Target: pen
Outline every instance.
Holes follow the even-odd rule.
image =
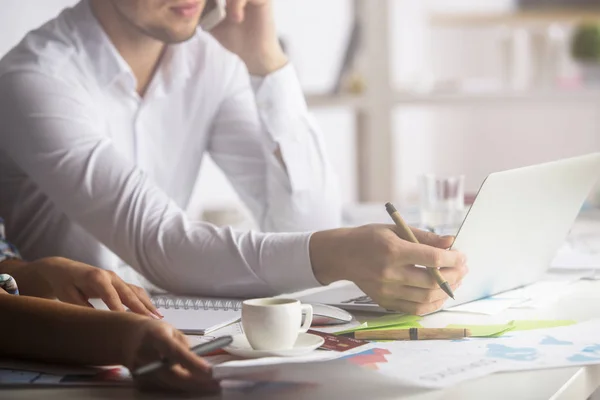
[[[470,337],[471,333],[469,329],[445,328],[411,328],[407,329],[390,330],[372,331],[360,331],[354,332],[354,338],[364,340],[442,340],[461,339],[466,337]]]
[[[215,339],[209,342],[200,344],[190,349],[195,355],[201,356],[212,352],[220,349],[231,344],[233,340],[231,336],[224,336]],[[154,372],[159,369],[165,366],[168,366],[172,364],[169,360],[164,359],[159,361],[152,362],[133,371],[132,375],[138,376]]]
[[[386,205],[386,209],[389,215],[390,215],[399,231],[398,233],[401,239],[415,243],[419,243],[411,230],[406,224],[396,209],[389,201]],[[454,295],[448,283],[441,274],[437,268],[432,268],[428,267],[427,269],[432,276],[443,291],[447,294],[454,300]]]

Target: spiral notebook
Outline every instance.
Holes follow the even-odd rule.
[[[241,308],[242,304],[241,300],[191,297],[185,297],[170,295],[158,295],[152,297],[152,302],[159,310],[164,317],[164,321],[172,325],[186,334],[197,334],[201,335],[208,334],[223,327],[233,323],[241,318]]]

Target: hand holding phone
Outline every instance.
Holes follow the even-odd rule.
[[[224,20],[226,17],[226,0],[207,0],[204,10],[201,16],[199,24],[202,29],[207,32],[211,30]]]
[[[222,0],[213,0],[216,8],[224,7],[219,11],[215,11],[215,8],[208,7],[206,15],[202,20],[203,26],[211,30],[211,34],[224,48],[237,55],[245,64],[250,75],[265,76],[283,67],[288,63],[288,59],[280,45],[275,24],[275,17],[273,11],[273,4],[275,0],[230,0],[226,3]],[[216,26],[214,22],[226,17],[227,21]]]

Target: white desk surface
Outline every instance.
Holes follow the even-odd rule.
[[[587,399],[600,385],[600,366],[494,374],[480,379],[467,382],[445,390],[413,392],[396,390],[392,393],[375,388],[339,387],[326,387],[299,390],[295,392],[289,390],[261,392],[241,394],[228,393],[220,397],[225,399],[250,398],[263,399],[267,398],[286,399],[409,399],[413,400],[470,399],[558,399],[564,400]],[[481,324],[505,322],[515,319],[573,319],[582,321],[593,318],[600,318],[600,281],[581,281],[574,284],[572,292],[563,296],[553,305],[543,309],[514,309],[495,316],[487,316],[461,313],[441,312],[425,317],[421,323],[425,326],[445,326],[450,323],[472,323]],[[154,399],[173,398],[170,394],[141,394],[132,389],[106,388],[66,388],[64,389],[34,389],[0,390],[0,398],[20,400],[25,399],[45,399],[49,400],[78,398],[95,399]]]
[[[269,390],[250,393],[226,393],[219,397],[212,397],[208,399],[289,399],[293,400],[308,399],[361,399],[460,400],[480,399],[493,400],[519,399],[534,400],[570,400],[587,399],[600,385],[600,365],[564,369],[542,370],[494,374],[440,391],[391,391],[373,387],[368,388],[352,386],[350,381],[347,387],[321,387],[291,391],[285,388],[277,391]],[[478,324],[504,323],[516,319],[557,319],[582,321],[600,317],[600,281],[579,281],[573,285],[572,291],[562,297],[555,303],[543,309],[512,309],[495,316],[488,316],[462,313],[442,312],[425,317],[421,323],[427,327],[443,327],[451,323]],[[172,399],[173,395],[156,393],[148,394],[125,388],[65,388],[63,389],[34,389],[0,390],[0,399],[28,400],[33,399],[55,400],[84,398],[96,400],[115,399]],[[586,221],[595,220],[600,223],[600,219],[596,214],[592,218],[588,215]],[[362,320],[365,316],[357,316]]]

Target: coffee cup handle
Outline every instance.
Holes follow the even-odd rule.
[[[301,307],[302,312],[305,313],[304,317],[304,321],[301,328],[300,329],[299,333],[304,333],[308,331],[309,330],[312,323],[313,317],[313,310],[312,306],[307,304],[302,304]]]

